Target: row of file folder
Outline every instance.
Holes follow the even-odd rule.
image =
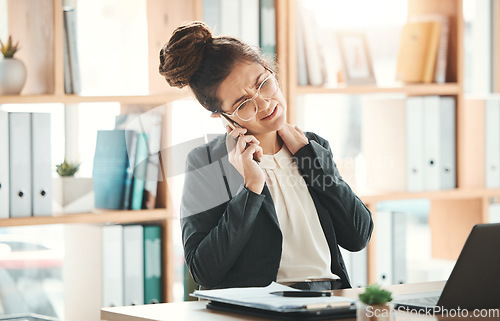
[[[456,135],[455,130],[456,114],[454,98],[441,96],[383,97],[370,96],[364,99],[363,103],[362,124],[362,151],[366,164],[366,174],[368,189],[373,191],[412,192],[451,189],[456,188]]]
[[[158,303],[162,301],[162,246],[161,227],[157,225],[107,225],[102,228],[102,295],[103,301],[101,306],[105,307]]]
[[[52,182],[51,159],[51,114],[44,113],[8,112],[0,111],[0,218],[39,216],[52,215]]]

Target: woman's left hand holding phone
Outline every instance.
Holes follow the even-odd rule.
[[[261,158],[263,154],[263,149],[259,146],[260,142],[252,135],[245,135],[248,129],[242,128],[237,128],[233,129],[228,126],[225,127],[228,133],[226,140],[226,146],[228,150],[229,161],[244,178],[245,186],[258,195],[262,192],[265,182],[265,175],[263,171],[255,160]]]

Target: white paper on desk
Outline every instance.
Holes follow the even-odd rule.
[[[265,287],[234,288],[210,290],[200,290],[194,291],[193,296],[209,300],[249,307],[281,312],[287,312],[306,309],[321,308],[345,308],[354,302],[351,298],[337,296],[325,297],[285,297],[272,294],[270,292],[281,291],[301,291],[296,289],[273,282],[269,286]]]

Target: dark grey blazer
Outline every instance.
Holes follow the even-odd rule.
[[[218,288],[256,286],[266,286],[276,279],[282,251],[282,235],[271,195],[266,184],[261,194],[257,194],[244,187],[243,178],[228,161],[225,140],[227,135],[220,135],[205,145],[196,148],[189,153],[187,160],[185,181],[181,205],[181,223],[186,263],[195,281],[205,288]],[[352,287],[338,246],[351,251],[359,251],[367,245],[371,236],[373,225],[370,211],[342,179],[333,160],[332,153],[328,142],[314,133],[305,132],[310,143],[296,152],[294,158],[312,196],[331,254],[331,271],[342,279],[343,288]]]

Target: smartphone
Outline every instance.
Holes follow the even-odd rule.
[[[228,125],[230,128],[234,130],[236,128],[244,128],[237,123],[230,119],[226,116],[222,114],[221,117],[222,122],[224,126],[225,129]]]
[[[221,119],[225,129],[227,125],[228,126],[233,130],[236,128],[243,128],[242,126],[230,119],[226,116],[225,115],[221,115]],[[254,159],[259,165],[260,163],[260,158],[254,155]]]

